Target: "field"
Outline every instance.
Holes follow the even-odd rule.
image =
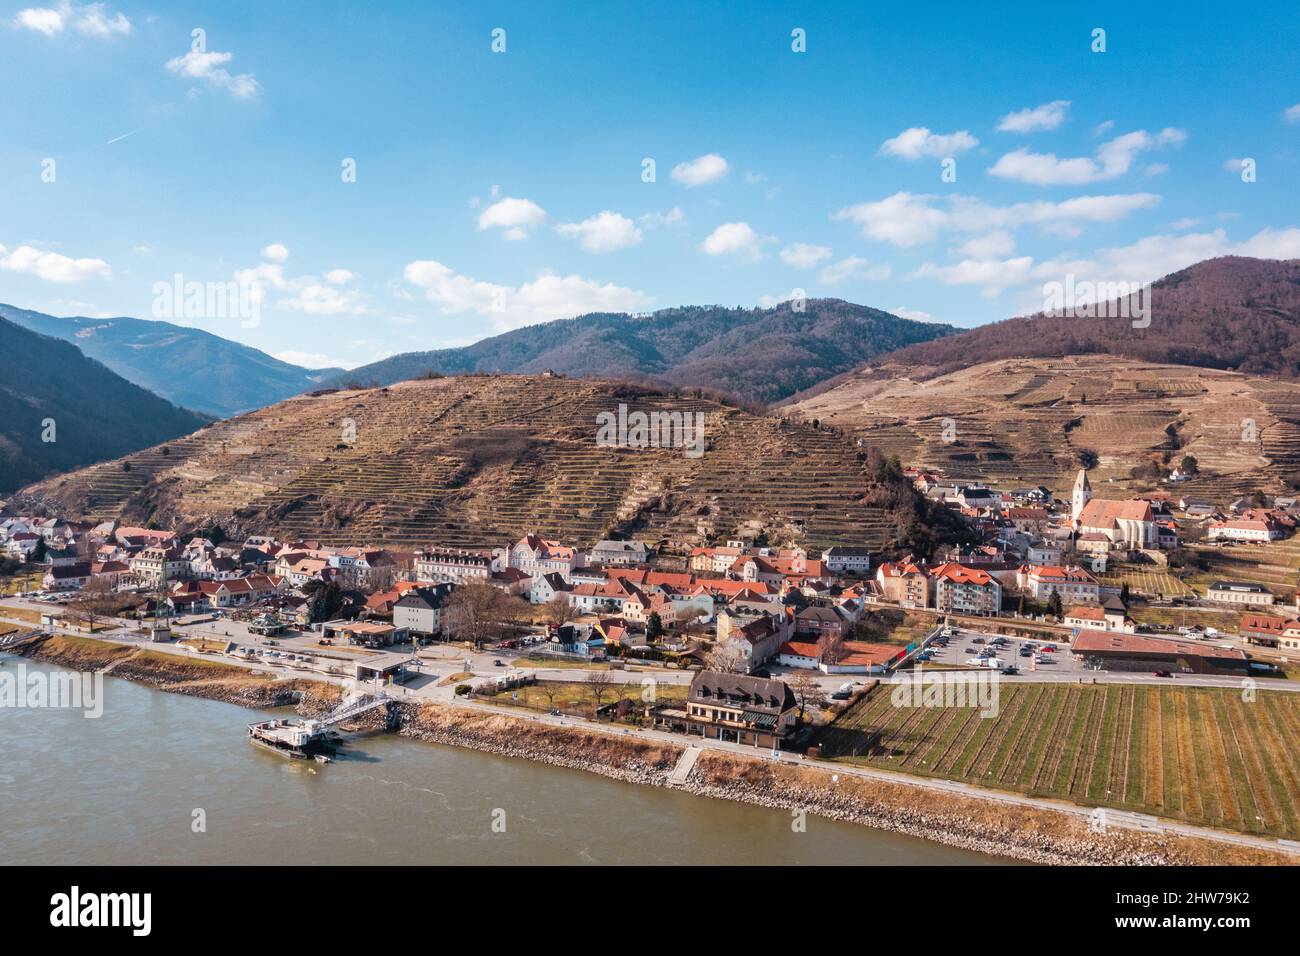
[[[1130,565],[1114,564],[1100,578],[1102,584],[1119,587],[1127,583],[1132,594],[1155,598],[1186,597],[1195,594],[1193,589],[1166,569],[1149,565]]]
[[[977,708],[895,708],[883,688],[844,713],[822,736],[823,756],[864,765],[979,784],[994,788],[1160,815],[1190,823],[1300,839],[1300,749],[1294,744],[1300,731],[1300,694],[1261,691],[1254,702],[1243,701],[1241,692],[1214,688],[1151,687],[1127,685],[1002,684],[997,718],[982,719]]]
[[[11,595],[40,590],[43,583],[43,572],[32,572],[25,574],[0,579],[0,594]]]
[[[1236,544],[1229,547],[1217,547],[1208,544],[1189,547],[1189,551],[1208,565],[1207,570],[1193,574],[1188,580],[1201,591],[1216,580],[1229,580],[1250,582],[1265,585],[1278,599],[1288,599],[1295,594],[1297,581],[1300,577],[1300,535],[1288,539],[1260,544]]]
[[[588,713],[596,707],[596,700],[590,685],[582,682],[545,682],[541,684],[521,687],[516,690],[504,690],[488,698],[493,703],[517,706],[538,710],[560,709],[572,713]],[[603,707],[624,698],[640,703],[642,688],[639,680],[630,680],[624,683],[614,682],[607,686],[600,700]],[[685,701],[688,686],[684,685],[659,684],[655,688],[657,702]],[[553,692],[553,699],[544,692],[544,688]]]

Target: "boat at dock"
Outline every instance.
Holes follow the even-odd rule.
[[[332,749],[335,744],[319,730],[316,721],[287,719],[265,721],[248,726],[248,738],[254,745],[292,759],[309,759],[323,754],[326,749]]]
[[[319,762],[327,762],[341,739],[339,734],[333,730],[335,726],[381,707],[387,708],[390,702],[385,696],[367,695],[344,701],[328,714],[318,719],[274,719],[248,725],[248,739],[254,745],[292,759],[315,759]]]

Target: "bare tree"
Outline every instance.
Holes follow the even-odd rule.
[[[739,674],[748,672],[749,659],[742,644],[739,639],[729,639],[715,645],[706,655],[705,660],[707,669],[718,672]]]
[[[444,627],[456,638],[468,641],[478,648],[500,630],[504,622],[509,620],[513,610],[509,607],[503,592],[483,582],[470,582],[456,587],[449,599],[443,614]]]
[[[844,638],[841,632],[826,632],[821,635],[817,643],[820,659],[824,664],[837,664],[845,655]]]
[[[93,632],[96,623],[110,611],[113,590],[111,585],[105,578],[93,577],[87,583],[67,605],[70,616],[75,620],[85,623],[87,630]]]
[[[593,670],[588,673],[587,682],[594,701],[594,716],[598,716],[605,697],[612,692],[613,678],[608,670]]]
[[[549,625],[559,628],[573,620],[578,616],[577,610],[572,606],[564,595],[557,594],[543,606],[542,611],[543,620]]]
[[[818,706],[825,702],[825,693],[812,671],[802,670],[797,673],[787,682],[799,702],[799,721],[803,720],[806,707],[811,706]]]

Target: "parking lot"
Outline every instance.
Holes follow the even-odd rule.
[[[987,654],[992,648],[996,660],[1003,666],[1014,666],[1021,675],[1042,672],[1062,675],[1094,675],[1075,660],[1066,643],[1007,636],[961,627],[956,635],[948,638],[946,648],[933,641],[918,658],[922,665],[969,666],[989,666],[985,664],[971,664],[982,654]],[[928,660],[924,659],[928,651]]]

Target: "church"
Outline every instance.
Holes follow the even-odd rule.
[[[1073,488],[1071,519],[1076,534],[1102,534],[1111,542],[1113,547],[1133,549],[1155,549],[1158,545],[1158,532],[1153,512],[1148,502],[1141,500],[1122,501],[1093,498],[1091,488],[1085,470],[1080,470]]]

